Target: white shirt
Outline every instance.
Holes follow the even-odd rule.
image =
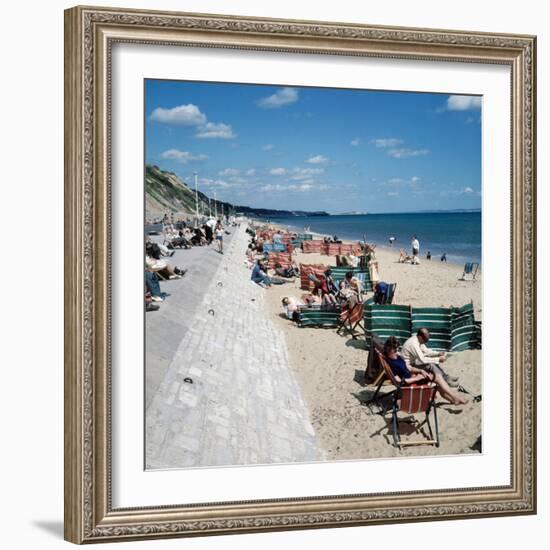
[[[437,364],[440,362],[439,357],[439,352],[434,351],[429,349],[425,344],[421,344],[418,338],[418,336],[414,335],[407,340],[403,345],[400,354],[405,361],[408,367],[413,366],[417,366],[425,364]]]
[[[412,244],[411,242],[413,248],[419,251],[420,249],[419,241],[416,239],[412,240]]]

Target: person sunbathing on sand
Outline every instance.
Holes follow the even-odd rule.
[[[307,293],[302,295],[300,299],[292,297],[282,297],[282,303],[283,309],[287,318],[295,321],[299,321],[299,312],[300,308],[318,304],[317,300],[311,293]]]
[[[401,248],[400,251],[400,253],[398,261],[399,263],[403,263],[412,262],[413,258],[413,257],[407,254],[403,248]]]
[[[395,337],[391,336],[384,344],[384,355],[398,382],[402,381],[406,384],[424,383],[428,381],[434,382],[440,395],[446,400],[455,405],[465,405],[468,401],[457,392],[453,391],[439,372],[430,372],[411,366],[407,367],[404,359],[398,355],[399,342]]]

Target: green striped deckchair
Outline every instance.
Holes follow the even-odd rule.
[[[428,328],[430,336],[427,346],[431,349],[439,351],[451,351],[451,324],[452,316],[451,309],[442,307],[436,308],[431,308],[423,307],[421,308],[412,308],[411,316],[412,328],[411,333],[415,335],[420,328]]]
[[[372,291],[373,287],[368,268],[357,268],[345,266],[335,267],[330,267],[332,276],[337,286],[341,280],[345,278],[346,273],[351,271],[355,275],[359,275],[359,279],[363,279],[363,289],[366,291]]]
[[[407,305],[384,305],[370,304],[365,306],[364,325],[367,344],[370,347],[373,335],[384,341],[391,336],[395,336],[402,343],[411,336],[411,308]]]
[[[474,313],[473,304],[469,303],[459,308],[451,307],[451,351],[461,351],[469,349],[480,349],[481,332],[480,327],[476,323]]]
[[[298,323],[299,327],[327,327],[331,328],[338,327],[340,323],[341,313],[341,307],[313,306],[300,308],[300,315]]]
[[[306,240],[311,240],[313,239],[313,235],[308,233],[304,233],[302,234],[298,234],[297,238],[303,241]]]

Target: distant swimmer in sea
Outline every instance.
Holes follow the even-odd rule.
[[[391,248],[392,247],[396,239],[394,236],[390,236],[389,238],[389,242]]]
[[[441,257],[441,262],[447,262],[447,256],[445,252],[444,252]]]

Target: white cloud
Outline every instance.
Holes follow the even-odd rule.
[[[250,176],[254,176],[256,172],[255,169],[251,168],[253,169],[249,169],[246,171],[246,175]]]
[[[200,178],[198,184],[199,182],[199,189],[201,185],[202,186],[212,187],[225,188],[230,187],[230,185],[227,181],[218,179],[204,178]]]
[[[415,149],[401,148],[399,149],[390,149],[387,154],[393,158],[400,159],[413,157],[422,156],[426,155],[430,153],[429,149]]]
[[[477,110],[481,108],[481,96],[476,96],[452,95],[447,99],[447,110],[452,111],[458,111]]]
[[[204,125],[200,127],[194,137],[201,138],[212,138],[229,139],[233,139],[237,136],[233,132],[231,125],[226,124],[222,123],[215,123],[209,122]]]
[[[324,164],[328,163],[329,159],[321,155],[316,155],[306,160],[307,163],[314,164]]]
[[[464,194],[470,194],[474,193],[474,190],[470,187],[468,186],[464,188],[462,192]]]
[[[270,151],[273,150],[274,146],[271,144],[267,144],[262,147],[262,150],[266,151]]]
[[[314,175],[318,175],[319,174],[324,173],[324,168],[296,168],[292,170],[292,174],[290,179],[295,180],[302,180],[307,179]]]
[[[349,143],[353,146],[357,146],[360,145],[360,140],[359,138],[355,138]]]
[[[207,118],[195,104],[185,104],[169,109],[157,108],[153,111],[150,117],[150,120],[157,122],[187,126],[197,126],[206,124]]]
[[[389,192],[388,191],[387,196],[391,197],[395,197],[399,196],[399,192],[395,191],[391,191],[393,192]]]
[[[394,138],[377,138],[379,139],[375,139],[371,140],[371,144],[372,143],[378,148],[393,148],[398,146],[402,144],[403,142],[402,140]]]
[[[285,168],[279,168],[272,168],[269,172],[270,175],[274,175],[279,176],[285,175],[287,172]]]
[[[200,161],[205,160],[209,157],[203,154],[195,155],[191,153],[186,151],[182,151],[175,149],[171,149],[161,153],[160,158],[167,160],[174,160],[180,162],[184,164],[191,161]]]
[[[259,189],[264,192],[306,192],[314,189],[314,185],[309,182],[303,182],[299,184],[266,184]],[[327,186],[320,186],[319,189],[325,189]]]
[[[421,178],[416,176],[414,176],[411,178],[411,182],[415,183],[419,181],[420,181]]]
[[[223,176],[236,176],[240,174],[241,173],[240,170],[232,168],[227,168],[223,170],[219,172],[218,171],[218,175]]]
[[[265,109],[277,108],[294,103],[298,100],[298,92],[295,88],[285,87],[279,90],[275,93],[269,96],[263,98],[258,101],[258,106]]]

